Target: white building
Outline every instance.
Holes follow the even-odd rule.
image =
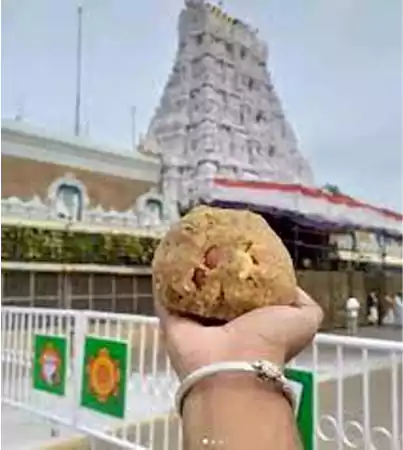
[[[2,150],[2,221],[15,218],[38,220],[64,220],[92,224],[133,227],[160,227],[172,221],[159,188],[160,180],[160,160],[155,156],[103,147],[86,138],[56,135],[45,130],[17,121],[3,120],[1,138]]]

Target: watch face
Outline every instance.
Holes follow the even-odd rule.
[[[288,382],[293,390],[295,402],[294,409],[294,413],[297,418],[299,410],[300,407],[303,390],[303,384],[299,382],[292,380],[288,379]]]

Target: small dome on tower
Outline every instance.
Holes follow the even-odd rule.
[[[196,7],[200,6],[204,4],[204,0],[185,0],[185,3],[186,7]]]

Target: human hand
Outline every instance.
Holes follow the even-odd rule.
[[[299,353],[311,342],[319,328],[323,317],[322,309],[299,287],[296,300],[292,306],[270,306],[253,310],[221,326],[212,326],[206,327],[195,321],[168,313],[160,304],[156,304],[156,309],[161,321],[161,330],[172,364],[181,380],[195,370],[203,366],[224,361],[254,361],[260,359],[265,359],[282,366]]]

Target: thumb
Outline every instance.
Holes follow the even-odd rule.
[[[303,317],[308,320],[317,328],[319,328],[322,322],[324,314],[322,309],[317,302],[314,301],[305,291],[298,287],[297,290],[297,297],[294,306],[298,307]]]

